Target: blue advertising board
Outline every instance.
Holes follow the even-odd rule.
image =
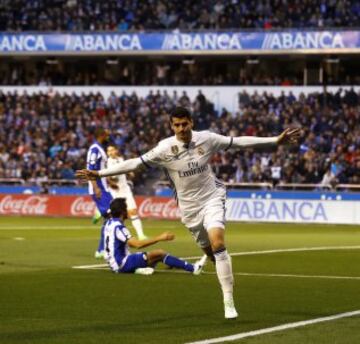
[[[240,32],[236,31],[220,32],[177,32],[143,33],[112,32],[104,33],[71,33],[67,34],[51,33],[0,33],[0,54],[40,54],[44,55],[71,54],[75,55],[88,54],[193,54],[201,53],[242,54],[255,53],[259,54],[280,53],[347,53],[360,52],[360,31],[353,30],[349,31],[344,30],[328,31],[310,31],[289,30],[285,31],[261,31],[248,31]]]

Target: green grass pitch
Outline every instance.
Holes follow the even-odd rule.
[[[151,276],[119,275],[106,270],[82,269],[72,269],[72,266],[97,264],[104,263],[93,258],[98,238],[98,227],[91,224],[89,219],[10,217],[0,217],[0,344],[32,343],[66,344],[97,343],[116,344],[139,343],[185,343],[236,334],[299,321],[313,319],[351,311],[360,310],[360,227],[342,226],[228,223],[226,231],[227,246],[230,253],[311,247],[353,246],[352,249],[300,251],[242,255],[233,255],[233,269],[235,273],[235,299],[240,316],[236,321],[226,321],[223,317],[221,293],[212,264],[208,263],[205,270],[209,273],[198,276],[163,270]],[[327,343],[360,343],[360,316],[323,323],[238,340],[231,343],[292,343]],[[147,235],[155,235],[164,230],[170,230],[176,233],[176,241],[154,245],[182,257],[201,255],[190,235],[179,222],[145,220],[143,224]],[[346,279],[330,278],[332,276],[359,277]]]

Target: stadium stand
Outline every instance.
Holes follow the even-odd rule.
[[[66,95],[38,93],[33,95],[13,93],[0,93],[0,134],[2,138],[0,146],[0,178],[21,178],[27,181],[40,184],[50,179],[74,180],[74,170],[84,167],[86,150],[93,137],[93,130],[100,125],[111,129],[114,143],[118,144],[127,158],[132,157],[153,147],[157,141],[172,134],[168,125],[168,112],[176,105],[191,107],[194,115],[196,129],[208,129],[225,135],[257,135],[262,136],[277,135],[285,126],[299,126],[303,128],[303,137],[301,146],[285,154],[280,150],[276,152],[255,153],[251,150],[242,152],[229,152],[217,155],[214,159],[214,170],[218,177],[227,182],[269,182],[275,185],[279,183],[322,183],[327,185],[341,183],[360,183],[360,94],[352,90],[344,92],[340,90],[336,93],[301,95],[297,98],[292,94],[275,97],[270,94],[249,94],[245,91],[239,95],[239,110],[234,114],[224,109],[218,114],[214,109],[213,104],[200,93],[192,103],[186,93],[181,95],[156,92],[151,92],[143,99],[134,94],[111,95],[107,100],[100,94]]]
[[[173,29],[187,30],[202,29],[257,28],[261,29],[288,28],[354,27],[359,25],[360,11],[359,1],[335,0],[325,1],[321,0],[289,1],[282,0],[274,1],[235,0],[167,1],[156,0],[132,1],[121,0],[97,1],[75,0],[37,0],[33,1],[17,0],[7,0],[1,1],[0,10],[0,31],[115,31]]]

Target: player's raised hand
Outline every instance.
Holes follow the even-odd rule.
[[[77,170],[75,174],[78,179],[87,181],[90,180],[95,180],[100,177],[97,171],[93,171],[84,169],[82,170]]]
[[[158,236],[158,240],[161,241],[169,241],[174,240],[175,236],[173,233],[169,232],[164,232]]]
[[[297,144],[300,138],[301,134],[301,130],[298,128],[295,129],[287,128],[278,136],[278,141],[276,142],[280,145],[293,144]]]

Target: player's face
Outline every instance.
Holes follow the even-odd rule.
[[[175,134],[178,140],[182,141],[183,142],[188,143],[191,141],[191,137],[192,133],[191,133],[193,126],[193,122],[191,119],[185,118],[181,118],[173,117],[171,120],[171,127]]]
[[[110,145],[107,149],[107,154],[110,158],[114,158],[118,157],[118,151],[115,147],[111,146]]]

